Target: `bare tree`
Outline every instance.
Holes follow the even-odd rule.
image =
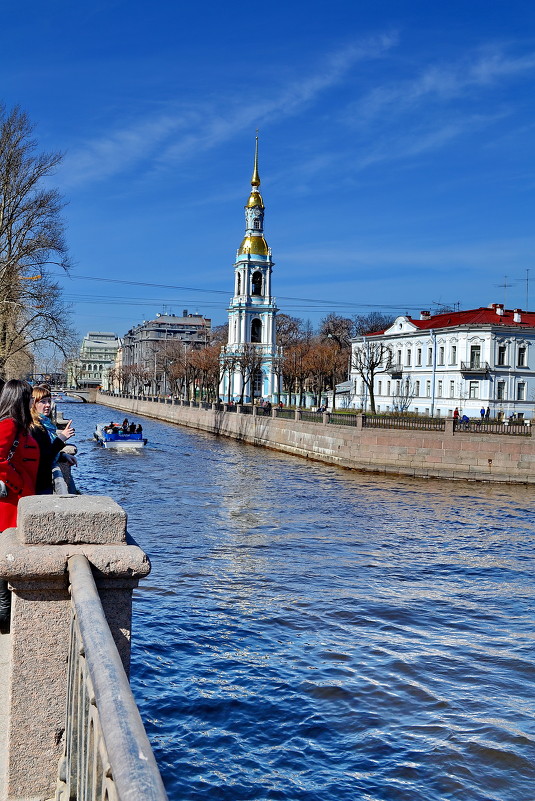
[[[277,313],[276,320],[277,345],[285,348],[298,342],[304,337],[304,322],[299,318],[282,313]]]
[[[382,342],[374,341],[367,341],[364,336],[363,342],[356,345],[353,350],[351,360],[351,367],[362,379],[367,388],[372,413],[376,413],[374,390],[374,382],[376,374],[382,372],[387,368],[391,361],[391,351],[389,347]]]
[[[392,396],[392,403],[394,411],[401,413],[407,412],[416,394],[415,385],[409,377],[404,378],[406,379],[400,379],[399,384],[396,388]]]
[[[239,402],[241,405],[244,400],[244,396],[247,385],[251,388],[249,393],[252,400],[254,393],[254,381],[255,375],[262,369],[262,354],[254,344],[250,343],[245,343],[241,345],[236,361],[236,367],[241,376],[241,392]]]
[[[63,156],[58,153],[36,153],[37,143],[33,136],[34,127],[25,113],[18,106],[9,112],[0,105],[0,377],[5,376],[7,363],[19,354],[27,353],[42,343],[49,343],[65,352],[71,344],[72,332],[68,323],[68,310],[62,300],[59,285],[46,276],[47,268],[55,264],[67,269],[69,264],[61,214],[64,203],[57,190],[43,187],[43,183],[55,170]]]
[[[333,312],[331,312],[320,322],[319,335],[323,340],[329,338],[338,344],[340,348],[348,347],[351,339],[354,335],[355,327],[354,319],[344,317]]]
[[[356,315],[353,320],[354,330],[354,336],[363,335],[385,330],[387,328],[392,324],[395,318],[391,315],[380,312],[372,312],[366,315]]]

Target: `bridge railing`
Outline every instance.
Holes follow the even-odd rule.
[[[56,800],[82,799],[86,801],[126,801],[130,799],[143,799],[147,801],[165,801],[167,796],[117,649],[110,631],[87,558],[82,553],[69,558],[68,565],[72,610],[67,689],[64,755],[60,762]]]
[[[11,635],[2,644],[9,649],[9,670],[0,678],[9,698],[8,708],[2,710],[7,719],[7,748],[4,771],[0,771],[0,799],[49,799],[55,796],[57,801],[133,801],[139,799],[162,801],[167,797],[128,683],[132,594],[140,579],[148,574],[151,566],[144,552],[127,536],[125,511],[109,497],[82,495],[46,495],[21,498],[18,509],[17,529],[7,529],[0,539],[0,574],[12,588]]]

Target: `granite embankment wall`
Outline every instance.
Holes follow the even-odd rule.
[[[137,414],[233,438],[248,443],[347,468],[371,472],[408,475],[417,477],[510,483],[535,483],[535,437],[484,434],[453,431],[453,420],[446,420],[446,431],[381,429],[305,422],[178,405],[99,394],[96,402],[124,411],[129,417]]]

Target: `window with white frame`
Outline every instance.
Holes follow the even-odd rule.
[[[387,395],[390,395],[391,393],[391,381],[387,381]]]
[[[520,346],[518,347],[517,358],[517,366],[521,367],[526,365],[526,347],[524,346]]]
[[[439,380],[437,384],[437,396],[441,398],[442,397],[443,389],[443,384],[442,380]]]
[[[450,391],[449,389],[450,398],[456,397],[455,396],[455,382],[452,380],[450,380]]]
[[[378,395],[382,395],[382,382],[380,379],[378,382]]]
[[[433,355],[433,351],[432,347],[428,347],[427,354],[427,366],[432,365]]]
[[[524,401],[525,399],[525,394],[526,386],[524,382],[519,382],[517,385],[516,399],[519,401]]]
[[[398,349],[397,352],[396,364],[399,365],[402,363],[402,353],[401,349]]]
[[[498,382],[497,383],[497,400],[504,400],[506,396],[506,385],[505,381],[500,381]]]
[[[420,393],[420,381],[418,380],[416,381],[415,382],[415,396],[418,397],[419,397]]]
[[[439,347],[438,363],[440,366],[444,365],[445,351],[444,345]]]
[[[457,362],[457,346],[452,344],[451,348],[450,359],[450,363],[452,364],[456,364]]]
[[[428,380],[426,382],[426,397],[431,397],[431,382],[432,381]]]
[[[412,350],[409,348],[408,347],[406,354],[406,366],[411,366],[412,358]]]
[[[471,399],[475,399],[479,398],[479,381],[470,381],[469,384],[469,398]]]
[[[418,347],[417,352],[416,365],[419,366],[423,365],[422,364],[422,349]]]
[[[507,345],[499,345],[497,355],[497,366],[505,366],[507,363]]]

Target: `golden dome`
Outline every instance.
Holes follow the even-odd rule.
[[[259,207],[264,209],[263,199],[259,191],[254,189],[251,193],[245,208]]]
[[[246,254],[268,256],[269,252],[268,246],[263,236],[257,236],[247,235],[243,240],[238,251],[238,255]]]

